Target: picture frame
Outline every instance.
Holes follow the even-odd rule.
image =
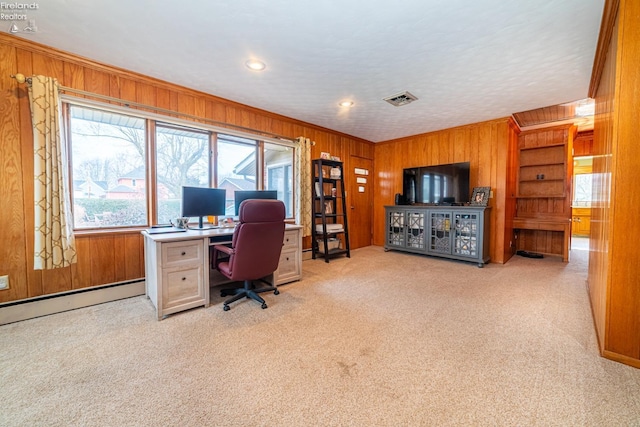
[[[490,193],[490,187],[474,187],[470,203],[471,206],[487,206]]]
[[[330,160],[331,158],[331,156],[329,152],[321,152],[320,154],[320,158],[326,160]]]
[[[325,214],[333,214],[333,209],[332,202],[330,201],[325,201],[324,204],[324,208]]]

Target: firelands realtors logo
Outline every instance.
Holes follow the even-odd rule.
[[[39,9],[39,3],[0,2],[0,21],[10,22],[8,33],[15,33],[23,32],[28,33],[35,33],[37,29],[35,21],[29,14]]]

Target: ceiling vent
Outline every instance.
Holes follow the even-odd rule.
[[[410,93],[406,91],[383,99],[386,100],[385,101],[397,107],[401,106],[406,105],[414,101],[418,100],[418,98]]]

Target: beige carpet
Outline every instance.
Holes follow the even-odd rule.
[[[599,358],[586,289],[587,250],[572,250],[570,265],[550,257],[541,260],[516,257],[505,265],[490,264],[481,270],[474,265],[370,248],[353,251],[351,259],[305,261],[303,281],[281,287],[281,295],[264,294],[270,308],[262,310],[256,302],[243,300],[224,313],[217,292],[212,292],[212,306],[181,313],[157,322],[151,303],[143,296],[8,325],[0,327],[0,382],[2,400],[0,426],[588,426],[640,426],[640,370]]]

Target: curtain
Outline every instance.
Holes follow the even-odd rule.
[[[34,223],[35,227],[34,246],[34,269],[45,270],[69,266],[76,261],[75,241],[72,229],[72,220],[68,187],[67,170],[63,163],[66,158],[66,148],[60,126],[60,103],[58,94],[59,86],[56,79],[43,76],[32,76],[28,91],[31,111],[34,142]]]
[[[311,217],[312,213],[311,206],[312,201],[311,182],[311,147],[312,143],[310,139],[301,137],[297,138],[297,144],[295,152],[295,171],[294,171],[296,186],[296,223],[302,226],[302,237],[311,236]]]

